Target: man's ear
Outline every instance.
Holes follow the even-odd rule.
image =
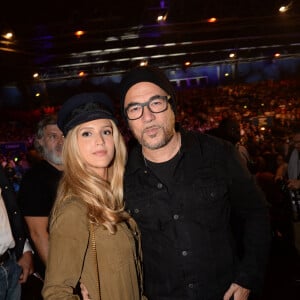
[[[44,138],[41,138],[37,139],[38,144],[42,147],[44,147]]]

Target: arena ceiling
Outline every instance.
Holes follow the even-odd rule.
[[[184,62],[190,61],[193,66],[211,63],[220,63],[231,59],[228,54],[233,53],[236,60],[254,60],[273,56],[278,52],[282,57],[293,56],[300,56],[300,9],[299,0],[285,2],[276,0],[254,0],[250,1],[236,0],[212,0],[208,1],[192,0],[173,0],[165,1],[153,0],[141,1],[137,0],[123,1],[91,1],[87,0],[82,3],[71,1],[28,0],[28,1],[12,1],[1,3],[0,22],[1,35],[0,42],[0,85],[34,80],[33,74],[38,72],[40,80],[49,81],[72,79],[80,75],[90,77],[120,74],[129,68],[144,61],[165,68],[176,68],[184,66]],[[285,5],[289,10],[282,14],[278,10],[281,5]],[[9,31],[13,32],[13,39],[7,39],[4,34]],[[161,14],[165,20],[157,22],[156,17]],[[76,30],[81,30],[84,34],[80,36],[75,35]],[[212,17],[216,17],[216,22],[209,22]]]

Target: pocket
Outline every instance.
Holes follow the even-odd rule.
[[[229,213],[228,196],[228,191],[227,187],[225,183],[221,181],[211,181],[206,183],[202,182],[195,182],[193,185],[193,191],[195,199],[193,202],[194,208],[192,213],[196,222],[204,225],[211,229],[221,226],[225,225],[228,218]]]
[[[164,200],[165,196],[162,191],[148,190],[150,191],[131,192],[127,194],[127,210],[138,224],[142,232],[144,229],[159,230],[171,219],[170,214],[170,209],[168,206],[167,201]]]

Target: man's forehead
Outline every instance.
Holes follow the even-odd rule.
[[[163,90],[157,85],[150,82],[139,82],[132,86],[128,91],[125,98],[125,107],[128,102],[134,102],[141,99],[143,100],[147,100],[151,97],[155,95],[166,95],[166,92]]]
[[[44,130],[48,132],[61,132],[57,125],[55,124],[49,124],[45,126]]]

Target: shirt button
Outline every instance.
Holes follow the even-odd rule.
[[[184,251],[186,250],[182,251],[182,256],[187,256],[188,255],[188,251]]]
[[[173,217],[174,220],[178,220],[179,219],[179,215],[178,214],[174,214]]]
[[[162,183],[158,183],[157,186],[158,189],[162,189],[163,185]]]
[[[135,209],[134,210],[135,213],[139,213],[139,209],[137,208]]]
[[[210,195],[212,198],[215,197],[215,193],[213,192],[211,192]]]
[[[188,287],[191,289],[195,288],[194,287],[194,284],[190,283],[189,285],[188,283]]]

